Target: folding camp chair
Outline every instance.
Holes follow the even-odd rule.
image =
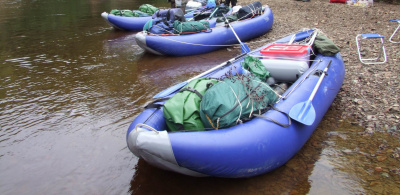
[[[384,36],[377,34],[359,34],[356,36],[356,40],[359,57],[360,61],[365,64],[382,64],[386,62],[387,61],[385,48],[384,45]],[[368,57],[364,57],[364,59],[361,54],[361,47],[362,47],[361,43],[364,42],[364,44],[363,44],[365,48],[368,48],[369,45],[371,49],[372,44],[376,44],[377,42],[373,40],[376,39],[380,39],[380,47],[381,47],[378,55],[374,57],[372,54]],[[381,56],[383,55],[383,60],[381,60]],[[368,40],[370,41],[365,41]],[[369,58],[372,57],[374,58]]]
[[[398,26],[393,33],[389,39],[390,42],[395,43],[400,43],[400,41],[396,42],[397,41],[393,41],[393,38],[399,29],[400,27],[400,20],[390,20],[388,21],[397,22],[399,25]],[[400,38],[400,35],[399,36]]]

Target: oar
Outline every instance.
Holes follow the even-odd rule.
[[[167,96],[179,90],[184,86],[186,85],[191,81],[195,79],[203,77],[223,67],[231,64],[236,60],[246,55],[246,53],[238,56],[229,60],[226,62],[222,63],[219,65],[200,74],[188,80],[181,83],[175,85],[162,91],[154,96],[153,98],[162,98]]]
[[[315,110],[312,104],[312,101],[328,69],[331,64],[332,60],[330,60],[328,64],[322,73],[317,83],[308,100],[304,102],[297,103],[296,105],[292,107],[289,113],[289,116],[293,119],[303,124],[308,125],[312,125],[315,120],[316,115]]]
[[[219,8],[218,6],[211,14],[208,19],[211,19],[212,17],[216,12]]]
[[[223,13],[223,16],[231,29],[232,29],[232,31],[238,40],[241,46],[241,49],[242,53],[249,53],[250,51],[249,47],[245,44],[241,42],[241,41],[231,25]]]

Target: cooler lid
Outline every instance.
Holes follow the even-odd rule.
[[[295,55],[299,55],[304,54],[308,52],[308,48],[310,48],[310,46],[308,45],[296,45],[278,44],[272,44],[268,46],[260,51],[261,53],[266,54],[284,54]]]

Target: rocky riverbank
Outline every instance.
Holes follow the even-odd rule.
[[[400,44],[390,43],[388,40],[398,24],[394,22],[390,22],[389,19],[399,19],[400,5],[395,5],[384,3],[375,3],[370,7],[360,7],[343,4],[331,3],[327,0],[313,0],[306,2],[291,0],[261,0],[262,5],[267,5],[272,9],[274,16],[274,24],[273,28],[269,33],[250,42],[246,43],[253,49],[261,46],[267,42],[299,30],[302,28],[318,28],[328,36],[340,48],[346,67],[345,81],[340,91],[331,108],[339,110],[341,114],[338,120],[349,120],[352,124],[361,126],[365,129],[365,133],[371,134],[377,131],[386,131],[400,138],[399,131],[400,114],[399,103],[400,69],[398,64],[400,60],[399,50]],[[358,58],[357,48],[355,38],[357,34],[366,34],[368,33],[376,33],[385,36],[385,46],[387,54],[387,63],[378,65],[366,65],[361,63]],[[246,5],[254,1],[245,0],[237,3],[241,5]]]

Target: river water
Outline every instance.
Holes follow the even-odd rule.
[[[306,146],[290,161],[284,166],[270,173],[255,178],[243,179],[194,178],[159,170],[138,159],[128,150],[125,140],[126,131],[130,123],[142,110],[143,106],[159,91],[175,83],[183,81],[240,53],[240,48],[223,49],[209,54],[186,57],[163,57],[144,53],[134,42],[134,33],[117,31],[108,26],[100,16],[101,12],[113,9],[135,9],[146,2],[157,7],[169,7],[166,0],[118,0],[1,0],[0,5],[0,171],[0,194],[218,194],[320,194],[376,192],[380,185],[382,178],[389,178],[396,187],[396,174],[391,173],[389,168],[375,171],[372,164],[370,169],[380,178],[365,181],[366,176],[350,169],[346,169],[348,160],[343,158],[341,151],[346,151],[347,158],[351,147],[337,140],[341,127],[335,117],[341,115],[330,109],[327,116],[331,120],[324,120]],[[345,127],[344,134],[351,132]],[[378,188],[371,192],[370,186]],[[347,136],[347,140],[353,140],[352,136]]]

